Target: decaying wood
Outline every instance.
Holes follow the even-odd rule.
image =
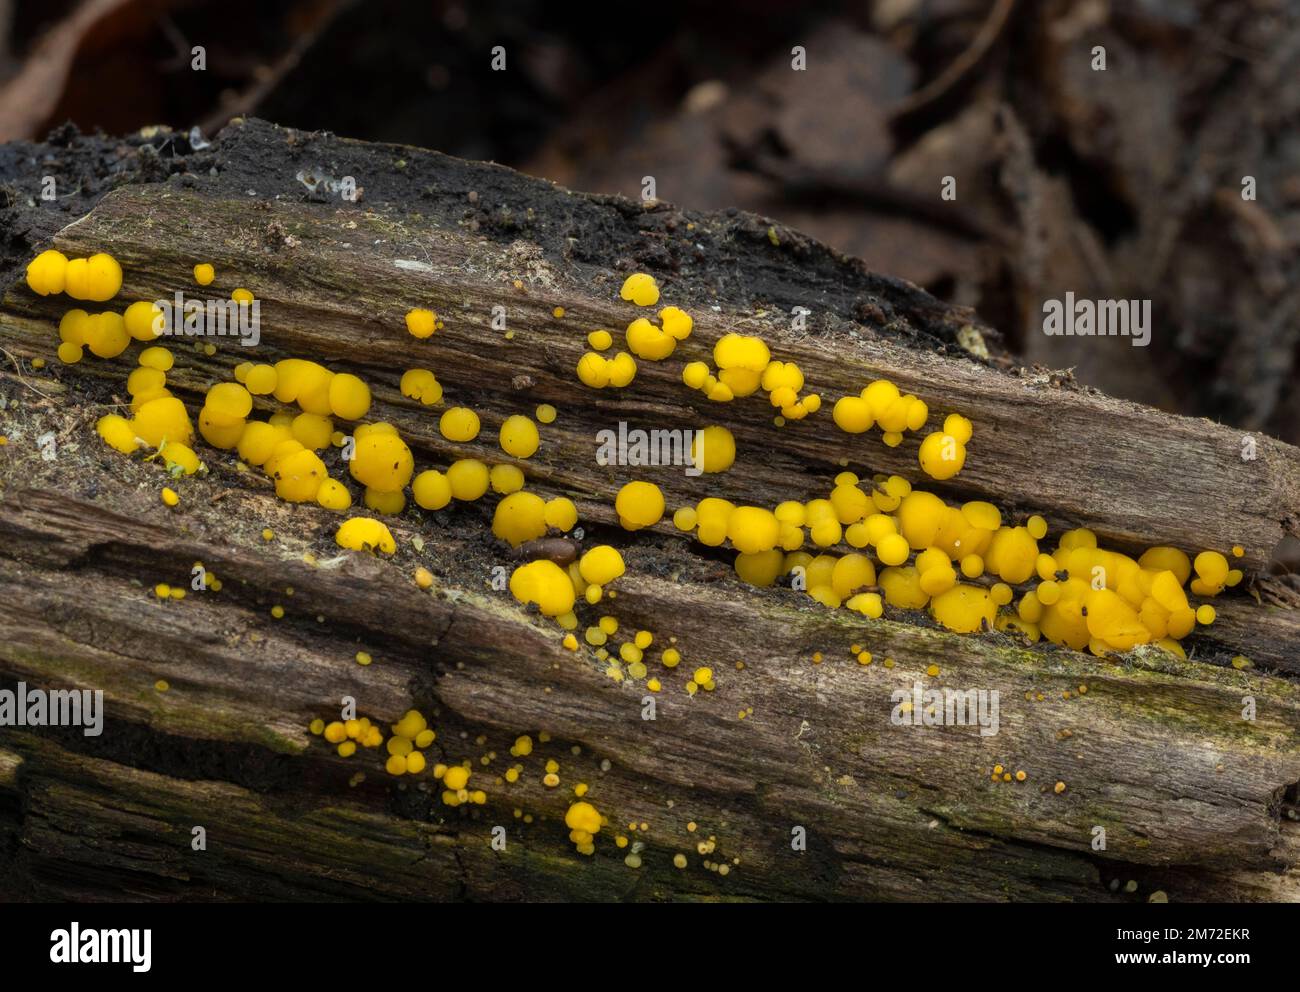
[[[1256,435],[1249,460],[1239,431],[1184,419],[1075,388],[1067,376],[1014,367],[996,354],[996,334],[910,286],[866,272],[780,225],[581,196],[508,170],[247,123],[225,131],[216,147],[216,175],[124,186],[60,232],[54,244],[71,253],[111,250],[127,270],[124,300],[192,287],[191,265],[206,261],[261,300],[262,340],[255,350],[227,341],[210,358],[180,341],[169,385],[188,400],[235,364],[310,356],[373,385],[372,417],[398,425],[422,464],[501,459],[496,428],[509,415],[550,401],[561,411],[522,467],[531,489],[577,501],[588,538],[625,545],[628,571],[607,609],[626,627],[678,638],[684,674],[671,673],[648,721],[643,686],[612,681],[594,659],[562,650],[555,627],[520,608],[490,582],[513,557],[488,533],[489,507],[412,510],[392,524],[401,550],[391,561],[342,553],[332,544],[336,516],[286,504],[232,458],[204,448],[207,476],[184,481],[179,512],[161,506],[158,467],[107,451],[93,435],[93,417],[124,399],[125,362],[93,359],[35,378],[26,360],[52,354],[60,303],[11,288],[0,314],[0,344],[22,371],[5,373],[9,446],[0,450],[0,680],[105,690],[110,720],[100,739],[69,732],[3,731],[0,738],[0,864],[20,895],[145,898],[1138,899],[1162,887],[1172,898],[1300,899],[1300,830],[1292,817],[1300,778],[1298,616],[1285,587],[1254,574],[1259,600],[1241,590],[1222,598],[1218,622],[1189,640],[1187,662],[1156,651],[1102,659],[998,635],[963,637],[891,610],[882,621],[825,609],[790,589],[755,590],[738,583],[726,557],[691,543],[668,524],[629,537],[611,526],[613,493],[632,476],[653,478],[674,507],[709,494],[768,505],[827,493],[844,458],[854,471],[914,474],[915,437],[894,451],[875,436],[847,439],[827,413],[777,431],[761,398],[712,405],[679,381],[682,361],[708,357],[711,342],[728,330],[759,333],[830,401],[883,375],[925,398],[933,411],[961,410],[977,425],[966,470],[936,491],[952,499],[989,498],[1008,512],[1045,514],[1053,529],[1089,526],[1111,545],[1248,548],[1245,565],[1259,570],[1300,517],[1300,452]],[[439,760],[495,754],[483,807],[449,809],[413,781],[394,782],[373,753],[341,759],[304,730],[354,695],[363,714],[394,721],[412,704],[431,714]],[[628,306],[617,300],[624,272],[644,266],[696,317],[696,332],[664,363],[643,362],[627,390],[587,391],[572,371],[595,326],[619,332]],[[689,478],[681,469],[632,469],[595,462],[596,434],[620,421],[651,429],[724,424],[736,434],[740,456],[728,474]],[[890,693],[914,684],[999,690],[1000,732],[896,726]],[[562,819],[573,783],[589,783],[612,833],[632,821],[645,848],[637,870],[603,833],[591,859],[568,843]],[[444,440],[434,410],[401,398],[402,372],[432,367],[451,399],[481,413],[483,433],[469,445]],[[517,786],[495,785],[517,733],[548,731]],[[356,176],[361,202],[316,201],[295,176]],[[226,586],[156,604],[154,582],[182,583],[201,560]],[[412,305],[433,305],[447,326],[417,343],[402,315]],[[685,669],[710,664],[718,689],[688,698]],[[714,835],[728,876],[704,870],[695,843]],[[560,761],[563,786],[542,787],[540,761]],[[1024,784],[990,782],[989,769],[1024,769]],[[418,563],[437,576],[431,595],[410,580]],[[190,827],[204,825],[210,848],[190,851]],[[1111,891],[1112,879],[1140,881],[1138,897]],[[861,641],[875,654],[859,667],[847,646]],[[35,438],[54,432],[56,455],[45,460]],[[808,308],[808,331],[792,329],[792,308]],[[494,825],[508,829],[504,852],[489,845]],[[808,851],[791,850],[792,829],[807,832]],[[503,306],[512,338],[490,325]],[[364,669],[351,660],[363,648],[377,659]],[[1228,658],[1249,655],[1256,667],[1238,671]]]

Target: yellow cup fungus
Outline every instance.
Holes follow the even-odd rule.
[[[736,456],[736,444],[733,434],[725,427],[715,425],[704,428],[694,436],[691,446],[691,461],[706,473],[713,474],[727,471],[734,464]]]
[[[200,468],[202,464],[197,454],[189,446],[176,442],[169,441],[160,448],[159,454],[170,472],[187,476],[195,474]]]
[[[516,414],[505,419],[500,429],[499,438],[501,448],[513,457],[524,459],[531,457],[539,448],[539,434],[536,424],[526,416]]]
[[[417,505],[427,510],[441,510],[452,501],[452,489],[446,475],[436,470],[426,470],[417,475],[412,484],[412,492]]]
[[[215,271],[214,266],[208,263],[198,263],[193,268],[193,276],[196,283],[201,286],[206,286],[211,284],[215,278]]]
[[[433,372],[427,369],[417,368],[405,371],[400,382],[400,390],[403,396],[420,401],[423,405],[433,405],[441,402],[443,395],[443,388],[436,378]]]
[[[798,573],[808,595],[828,608],[844,607],[872,620],[890,609],[928,609],[938,624],[965,634],[990,629],[1106,655],[1149,643],[1185,656],[1179,641],[1216,618],[1215,607],[1187,596],[1214,597],[1244,579],[1224,553],[1153,546],[1137,559],[1099,547],[1096,535],[1082,528],[1063,533],[1054,551],[1046,549],[1047,521],[1036,514],[1015,526],[990,502],[977,500],[954,506],[901,478],[841,471],[827,497],[786,501],[771,509],[708,496],[673,513],[674,526],[709,547],[733,546],[736,576],[757,587]],[[342,512],[353,505],[349,488],[329,476],[319,452],[347,445],[331,418],[358,421],[371,411],[371,390],[361,378],[299,358],[270,365],[241,362],[232,382],[214,384],[207,392],[197,422],[202,439],[268,474],[280,498]],[[492,532],[515,547],[577,525],[577,509],[571,499],[526,493],[520,468],[465,459],[415,476],[412,452],[390,423],[372,423],[355,429],[348,470],[364,488],[364,504],[379,513],[398,513],[405,505],[407,484],[421,509],[437,510],[493,492],[501,496],[493,515]],[[95,423],[103,442],[128,455],[146,444],[174,477],[201,470],[187,408],[166,388],[171,352],[155,345],[145,348],[126,382],[132,418],[110,413]],[[682,381],[718,402],[763,390],[784,421],[801,419],[821,406],[795,362],[773,360],[767,344],[757,337],[727,333],[713,347],[716,377],[704,361],[685,364]],[[509,584],[512,595],[557,621],[569,650],[578,650],[577,597],[596,605],[626,566],[617,548],[600,544],[565,568],[546,558],[516,567]],[[134,338],[149,344],[157,334],[157,305],[140,300],[121,314],[68,310],[59,321],[60,359],[77,362],[85,349],[104,359],[120,355]],[[836,402],[832,419],[847,434],[878,428],[891,447],[928,422],[928,406],[884,379]],[[120,271],[99,256],[70,262],[56,252],[40,255],[27,269],[32,291],[92,299],[120,290]],[[961,470],[973,431],[970,419],[952,412],[918,447],[918,462],[929,477],[949,480]],[[678,307],[664,307],[655,321],[639,317],[628,326],[628,348],[643,360],[665,359],[692,330],[691,317]],[[648,630],[616,646],[617,620],[607,615],[584,636],[617,680],[644,678]],[[593,331],[578,367],[579,379],[594,388],[627,386],[636,374],[636,360],[625,351],[609,359],[597,353],[613,344],[607,331]],[[633,480],[620,488],[614,503],[621,525],[630,531],[655,525],[665,515],[664,495],[654,483]],[[691,458],[709,474],[728,470],[736,459],[735,437],[716,424],[697,434]],[[335,536],[341,547],[395,554],[396,544],[385,525],[367,516],[343,521]],[[501,423],[502,451],[521,460],[536,453],[540,439],[536,422],[518,413]],[[425,768],[415,733],[394,733],[389,758],[393,774],[417,774]],[[453,443],[473,441],[482,427],[476,412],[457,406],[442,413],[439,431]],[[429,406],[442,401],[443,389],[428,369],[409,369],[402,377],[401,394]],[[486,801],[481,791],[467,790],[468,770],[440,767],[449,804]],[[625,297],[645,307],[659,300],[652,278],[638,273],[625,286]],[[369,746],[377,729],[350,720],[338,747]],[[249,420],[256,396],[298,406],[302,412],[280,409],[265,422]],[[588,845],[600,823],[584,810],[574,833]],[[712,671],[702,667],[687,684],[688,693],[713,688]],[[680,663],[680,652],[667,647],[660,657],[668,669]],[[431,335],[440,325],[431,312],[415,321]],[[554,406],[540,404],[537,421],[554,422]],[[432,573],[418,569],[417,586],[432,588]],[[163,502],[177,506],[180,496],[164,488]],[[860,664],[870,663],[870,652],[854,649]]]
[[[624,485],[616,496],[615,505],[621,524],[626,530],[635,530],[654,525],[663,517],[665,506],[664,497],[657,485],[643,481],[633,481]]]
[[[490,485],[493,492],[502,495],[508,495],[522,489],[525,483],[523,471],[516,466],[502,463],[491,467],[489,474]]]
[[[546,502],[544,513],[544,518],[548,526],[564,532],[571,531],[578,521],[578,513],[576,505],[566,497],[557,497]]]
[[[408,445],[393,431],[382,429],[374,429],[380,425],[370,425],[370,430],[359,429],[354,436],[354,453],[349,465],[350,474],[360,483],[379,492],[392,492],[402,489],[410,481],[414,467],[413,457]]]
[[[353,550],[378,551],[387,554],[396,553],[396,544],[387,526],[381,522],[367,517],[354,517],[341,523],[336,533],[336,542],[339,546]]]
[[[603,388],[609,385],[619,389],[633,382],[637,369],[635,361],[627,352],[618,352],[613,359],[607,359],[603,356],[594,352],[587,352],[580,358],[577,368],[577,374],[580,381],[592,388]]]
[[[366,416],[371,406],[371,393],[367,384],[357,376],[345,373],[334,374],[330,381],[328,392],[328,401],[331,411],[334,415],[346,420],[359,420]]]
[[[447,440],[460,443],[472,441],[478,435],[480,428],[480,419],[474,411],[465,407],[452,407],[442,413],[439,423],[440,432]]]
[[[583,554],[578,564],[580,575],[584,581],[596,586],[603,586],[623,575],[625,571],[625,563],[619,551],[610,545],[600,545],[591,548]]]
[[[509,579],[509,590],[520,603],[535,603],[544,616],[557,617],[572,610],[575,602],[575,592],[568,574],[555,563],[547,559],[539,559],[517,567]]]
[[[660,296],[660,290],[654,278],[647,273],[634,273],[626,278],[619,293],[623,300],[632,302],[638,306],[648,307],[656,304]]]
[[[122,453],[129,454],[137,450],[142,442],[137,438],[135,429],[131,422],[117,414],[111,414],[100,417],[96,424],[96,430],[105,443]]]
[[[325,478],[321,483],[316,495],[317,503],[324,508],[337,511],[349,510],[352,504],[352,498],[346,487],[335,479]]]
[[[492,522],[492,530],[495,535],[516,547],[526,542],[544,536],[547,531],[545,500],[535,494],[522,491],[504,497],[497,505]]]
[[[68,263],[67,257],[60,252],[51,249],[38,254],[26,267],[26,281],[29,288],[36,294],[43,296],[63,293],[65,289],[66,272]]]
[[[673,353],[678,339],[665,329],[650,322],[646,317],[636,318],[626,329],[626,338],[629,350],[636,357],[652,361],[664,360]]]
[[[135,340],[143,342],[152,341],[158,337],[163,329],[163,313],[155,303],[147,301],[135,301],[123,313],[124,326],[130,337]]]
[[[406,315],[405,321],[408,332],[417,339],[425,339],[434,334],[437,327],[437,314],[428,309],[420,308],[411,309]]]
[[[446,475],[453,497],[460,501],[473,501],[482,497],[488,490],[490,478],[489,469],[484,463],[475,459],[461,459],[453,463],[448,469]]]
[[[194,429],[183,403],[175,397],[165,396],[145,402],[135,413],[133,424],[136,435],[151,447],[159,447],[165,439],[188,445],[192,444]]]
[[[65,293],[75,299],[96,302],[106,302],[118,294],[122,284],[123,276],[120,264],[109,254],[98,253],[87,258],[68,259],[60,251],[48,250],[39,254],[26,268],[26,281],[32,291],[42,296]]]
[[[84,345],[99,358],[116,358],[125,351],[131,339],[121,315],[111,311],[88,316],[83,325]]]

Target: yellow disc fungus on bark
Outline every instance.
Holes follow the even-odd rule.
[[[381,522],[367,517],[354,517],[342,523],[336,533],[336,543],[345,548],[353,550],[378,551],[387,554],[396,553],[396,544],[387,526]]]

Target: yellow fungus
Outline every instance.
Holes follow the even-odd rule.
[[[65,292],[68,260],[62,253],[52,249],[40,253],[26,267],[26,279],[28,287],[37,294],[43,296]]]
[[[431,336],[437,328],[437,316],[432,310],[421,308],[409,310],[405,317],[405,323],[408,331],[414,338],[425,339]]]
[[[355,446],[353,457],[349,463],[349,470],[355,480],[379,492],[394,492],[400,490],[410,481],[414,466],[413,456],[409,448],[396,433],[385,430],[374,430],[364,431],[359,429],[354,436]]]
[[[577,374],[580,381],[591,388],[603,388],[610,383],[610,362],[602,356],[594,352],[587,352],[580,359],[577,366]]]
[[[734,464],[736,456],[736,446],[734,437],[728,429],[721,426],[714,425],[706,427],[695,435],[691,445],[691,461],[705,473],[712,474],[727,471]]]
[[[462,501],[473,501],[482,497],[487,491],[489,484],[489,469],[484,463],[475,459],[459,459],[448,468],[446,475],[453,498]]]
[[[446,439],[457,442],[467,442],[472,440],[478,435],[480,428],[480,421],[478,415],[471,409],[464,407],[452,407],[443,413],[440,419],[440,431]]]
[[[585,552],[579,562],[579,571],[583,580],[596,586],[604,586],[625,573],[625,564],[618,550],[608,545],[598,545]]]
[[[427,510],[437,510],[446,507],[452,499],[452,491],[450,482],[444,474],[435,470],[426,470],[415,477],[412,483],[412,493],[417,504]]]
[[[512,415],[503,422],[499,434],[500,447],[507,453],[517,458],[529,458],[537,451],[539,444],[539,434],[535,423],[527,417],[520,415]]]
[[[396,550],[396,544],[387,526],[375,519],[364,517],[354,517],[341,524],[336,533],[336,542],[342,547],[354,550],[379,551],[388,554],[393,554]],[[271,532],[265,531],[264,537]]]
[[[619,293],[623,300],[632,302],[636,305],[645,307],[652,306],[658,302],[660,293],[657,283],[653,277],[645,273],[634,273],[626,278]]]
[[[165,487],[161,492],[161,498],[163,503],[169,507],[173,507],[177,506],[180,500],[178,494],[170,488]]]
[[[538,496],[532,493],[521,491],[507,496],[498,503],[493,517],[492,530],[495,535],[516,547],[528,541],[544,536],[547,530],[545,518],[545,502]]]
[[[621,488],[615,500],[615,507],[623,527],[628,530],[635,530],[654,525],[662,518],[665,508],[664,497],[658,486],[645,481],[634,481],[628,483]]]
[[[337,511],[343,511],[349,509],[352,504],[352,498],[346,487],[335,479],[325,478],[317,490],[316,499],[318,504],[324,508]]]
[[[215,277],[215,270],[212,264],[206,263],[200,263],[193,266],[193,275],[196,283],[202,286],[206,286],[212,283]]]
[[[148,301],[136,301],[126,308],[123,314],[124,328],[132,339],[143,342],[153,341],[160,335],[164,327],[164,315],[156,303]]]
[[[367,384],[357,376],[346,373],[338,373],[330,381],[328,391],[328,401],[331,411],[334,415],[346,420],[359,420],[369,412],[371,405],[371,393]]]
[[[577,524],[578,514],[576,505],[566,497],[558,497],[548,501],[545,506],[544,517],[547,526],[566,532],[570,531]]]
[[[535,603],[544,616],[555,617],[573,610],[575,593],[567,573],[552,561],[545,559],[539,559],[520,566],[514,570],[509,581],[510,591],[520,603]]]
[[[590,347],[596,351],[604,351],[611,347],[614,339],[608,330],[594,330],[587,335],[587,340]]]
[[[960,472],[965,463],[966,451],[964,444],[952,435],[944,432],[935,432],[930,434],[923,440],[919,450],[918,457],[922,470],[928,475],[937,480],[945,480],[951,478]]]

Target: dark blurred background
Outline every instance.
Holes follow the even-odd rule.
[[[39,139],[64,122],[125,137],[156,123],[212,135],[234,115],[256,115],[287,125],[495,160],[575,188],[640,196],[642,176],[655,176],[659,198],[701,210],[741,206],[798,227],[882,272],[909,278],[943,298],[970,305],[1003,333],[1008,350],[1121,396],[1300,442],[1300,400],[1295,373],[1300,331],[1300,6],[1295,0],[892,0],[856,3],[759,1],[638,5],[370,0],[33,0],[0,2],[0,140]],[[1042,302],[1068,292],[1087,298],[1152,300],[1152,345],[1134,349],[1127,340],[1048,337],[1042,333]],[[790,69],[795,45],[807,49],[807,72]],[[507,71],[491,71],[491,49],[506,48]],[[195,44],[206,49],[206,71],[190,69]],[[938,196],[945,176],[956,179],[956,201]],[[1255,200],[1241,196],[1246,176],[1254,178]]]

